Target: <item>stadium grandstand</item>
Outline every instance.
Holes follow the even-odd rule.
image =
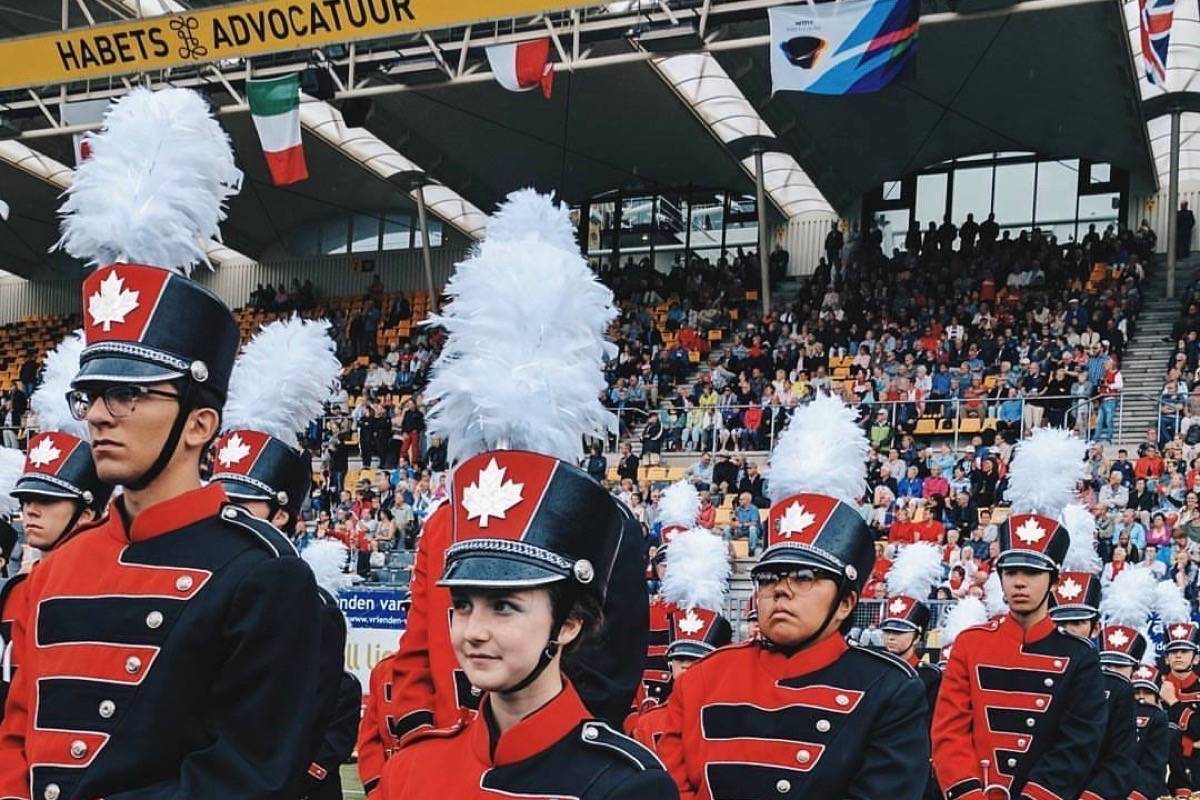
[[[412,3],[410,17],[317,35],[292,27],[254,37],[253,13],[310,3],[167,0],[9,0],[0,7],[0,62],[56,40],[59,62],[0,69],[0,426],[5,446],[24,449],[40,425],[29,404],[46,353],[82,323],[79,295],[87,267],[58,249],[58,206],[110,102],[138,85],[190,87],[204,94],[231,140],[243,182],[195,280],[233,307],[243,341],[279,318],[329,319],[343,371],[340,388],[300,438],[313,467],[313,491],[292,534],[299,547],[330,536],[346,543],[356,598],[406,595],[423,522],[450,495],[448,442],[427,433],[425,389],[447,336],[435,323],[449,275],[487,235],[488,216],[511,191],[531,186],[569,205],[579,247],[618,305],[603,401],[616,420],[608,438],[587,440],[581,466],[629,507],[651,556],[662,543],[661,496],[670,483],[688,481],[701,493],[699,524],[727,542],[732,574],[725,611],[739,640],[750,635],[751,570],[767,541],[770,453],[794,413],[818,395],[838,396],[854,409],[871,445],[860,512],[876,537],[876,564],[853,620],[853,638],[879,648],[887,571],[907,544],[930,541],[944,556],[926,647],[937,653],[942,612],[964,597],[982,597],[997,560],[1013,451],[1037,428],[1067,428],[1089,444],[1077,498],[1093,513],[1104,585],[1138,563],[1200,605],[1200,259],[1193,211],[1200,202],[1200,14],[1195,3],[1176,3],[1167,46],[1149,45],[1138,0],[920,0],[916,66],[878,92],[852,94],[782,91],[773,83],[770,0],[499,1]],[[299,141],[307,178],[281,181],[264,157],[252,81],[298,75]],[[374,630],[366,622],[351,632],[346,664],[362,678],[395,643],[401,622]],[[170,37],[170,56],[84,57],[120,29]],[[506,91],[502,49],[540,41],[544,69],[527,92]],[[227,49],[198,55],[190,23],[228,27]],[[346,797],[364,797],[348,767]]]

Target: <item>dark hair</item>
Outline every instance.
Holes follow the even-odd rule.
[[[563,648],[564,653],[576,648],[593,636],[598,633],[603,624],[603,607],[600,599],[591,593],[583,594],[570,581],[560,581],[546,587],[549,594],[552,613],[555,619],[568,619],[573,617],[581,621],[581,630],[575,640]]]

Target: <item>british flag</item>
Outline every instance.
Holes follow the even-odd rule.
[[[1166,66],[1171,28],[1175,4],[1175,0],[1139,0],[1141,44],[1141,48],[1146,76],[1150,83],[1161,86],[1166,84]]]

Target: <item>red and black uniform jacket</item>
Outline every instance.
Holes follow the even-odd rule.
[[[1106,800],[1110,798],[1127,798],[1136,785],[1137,765],[1135,760],[1136,740],[1136,725],[1134,717],[1135,703],[1131,681],[1122,676],[1109,670],[1102,669],[1103,683],[1107,708],[1107,721],[1100,753],[1091,776],[1087,780],[1084,791],[1079,796],[1080,800]]]
[[[1009,615],[963,631],[955,641],[940,687],[933,723],[933,764],[947,800],[982,800],[985,783],[1005,787],[1013,797],[1034,800],[1075,800],[1083,789],[1099,753],[1107,717],[1098,654],[1090,642],[1059,630],[1048,617],[1026,631]],[[981,762],[988,761],[987,776]]]
[[[303,800],[344,800],[340,772],[341,765],[347,762],[353,752],[362,709],[362,690],[360,682],[352,673],[344,671],[339,682],[333,713],[312,762],[308,767],[298,795]]]
[[[674,605],[656,596],[650,601],[648,612],[649,616],[648,635],[645,660],[641,678],[633,705],[633,713],[635,714],[666,702],[669,696],[672,677],[666,655],[670,637],[670,616],[676,610]]]
[[[701,659],[676,681],[666,708],[666,721],[657,751],[680,789],[681,800],[743,800],[747,798],[843,798],[883,800],[920,797],[928,780],[928,713],[923,687],[914,670],[905,662],[887,654],[850,646],[837,633],[790,656],[758,640],[723,648]]]
[[[593,718],[569,682],[552,701],[497,736],[486,699],[480,714],[467,715],[447,729],[426,729],[410,736],[386,766],[379,791],[380,800],[472,800],[484,798],[522,798],[526,800],[559,800],[566,797],[581,800],[677,800],[676,788],[658,760],[649,750]]]
[[[394,688],[398,681],[393,672],[395,653],[380,660],[370,672],[368,693],[364,702],[357,740],[358,768],[364,791],[368,797],[373,797],[382,776],[384,764],[399,747],[400,739],[395,729],[397,718],[394,712],[395,699]]]
[[[148,508],[128,526],[118,508],[104,524],[72,539],[41,563],[28,580],[29,604],[27,642],[0,728],[0,798],[105,798],[109,800],[166,800],[170,798],[295,798],[296,781],[311,759],[310,741],[319,721],[318,694],[321,624],[317,588],[311,571],[277,529],[228,503],[220,485],[209,485]]]
[[[1137,769],[1134,789],[1129,793],[1128,800],[1153,800],[1168,794],[1164,779],[1171,736],[1167,713],[1157,706],[1138,702],[1135,708],[1135,721],[1137,742],[1134,753]]]
[[[932,715],[942,678],[942,669],[937,665],[932,663],[919,661],[915,654],[908,659],[908,663],[915,668],[924,688],[930,721],[932,725]],[[936,775],[933,769],[931,760],[929,768],[929,775],[924,795],[925,800],[942,800],[943,796],[938,786]]]
[[[1164,679],[1172,683],[1176,691],[1177,702],[1167,709],[1168,718],[1171,725],[1178,729],[1180,733],[1179,741],[1183,757],[1190,758],[1197,752],[1196,742],[1200,740],[1200,679],[1195,672],[1190,671],[1181,676],[1169,671]]]
[[[478,707],[479,695],[460,668],[451,643],[449,626],[451,599],[449,590],[436,584],[443,572],[445,552],[451,542],[451,506],[441,506],[430,516],[420,537],[410,583],[411,609],[392,667],[391,734],[399,741],[422,727],[446,727],[455,723],[463,710],[473,711]],[[610,580],[604,610],[605,625],[598,634],[564,656],[563,668],[595,716],[619,727],[627,715],[641,674],[641,663],[630,655],[645,652],[647,604],[644,576],[646,561],[639,524],[630,517]]]
[[[648,748],[656,752],[663,733],[663,727],[666,721],[666,704],[652,706],[643,712],[630,715],[626,722],[626,734],[630,736]]]

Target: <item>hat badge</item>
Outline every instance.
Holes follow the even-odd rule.
[[[1041,541],[1046,535],[1046,530],[1032,518],[1028,518],[1016,530],[1015,535],[1018,539],[1028,545],[1031,545]]]
[[[693,635],[702,629],[704,623],[695,613],[693,609],[689,609],[686,615],[678,624],[679,630],[686,634]]]
[[[53,440],[48,436],[40,440],[37,445],[29,451],[28,457],[31,464],[35,467],[41,467],[54,462],[61,456],[61,452],[54,444]]]
[[[586,559],[580,559],[573,564],[573,573],[577,581],[582,584],[589,584],[594,579],[595,573],[591,562]]]
[[[251,449],[250,445],[244,442],[238,433],[234,433],[227,441],[218,454],[218,459],[224,468],[228,468],[244,460],[250,454]]]
[[[779,521],[779,532],[782,537],[789,538],[795,534],[802,534],[816,519],[815,515],[809,513],[801,503],[796,501],[789,506]]]
[[[94,324],[100,326],[104,332],[110,332],[113,324],[123,324],[126,320],[127,315],[139,307],[139,291],[124,288],[124,279],[119,277],[115,269],[100,282],[98,291],[88,298],[88,312]]]
[[[1129,643],[1130,640],[1128,636],[1123,630],[1118,629],[1109,634],[1107,640],[1110,645],[1117,648],[1122,648]]]
[[[906,602],[901,597],[896,597],[889,606],[889,612],[894,615],[899,615],[905,613],[908,607]]]
[[[1135,676],[1142,679],[1150,679],[1153,674],[1149,668],[1142,666],[1136,671]]]
[[[1178,625],[1173,628],[1170,631],[1171,636],[1176,639],[1184,639],[1188,637],[1189,633],[1189,628],[1183,625]]]
[[[1060,586],[1058,590],[1058,595],[1065,600],[1073,600],[1080,596],[1084,587],[1072,578],[1067,578]]]
[[[487,528],[491,518],[505,519],[507,512],[522,501],[522,490],[525,485],[506,478],[507,467],[500,467],[496,459],[492,458],[487,466],[479,472],[475,482],[464,488],[462,503],[467,512],[467,520],[478,520],[479,528]]]

